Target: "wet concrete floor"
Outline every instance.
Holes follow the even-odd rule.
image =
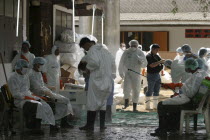
[[[27,131],[26,130],[24,134],[20,134],[16,128],[17,134],[15,135],[9,135],[11,134],[5,135],[2,131],[1,133],[0,140],[160,140],[205,140],[209,138],[207,138],[202,116],[199,117],[198,124],[198,130],[194,132],[191,128],[191,133],[187,135],[188,134],[183,133],[182,137],[177,134],[168,134],[167,136],[159,137],[154,137],[150,136],[150,133],[154,131],[157,128],[158,124],[157,114],[155,112],[149,113],[135,113],[127,111],[126,112],[119,110],[113,117],[113,121],[111,124],[107,124],[108,128],[104,131],[100,131],[99,129],[98,122],[96,122],[95,128],[94,132],[90,132],[80,131],[79,128],[80,126],[84,125],[85,121],[84,119],[74,122],[75,128],[71,129],[62,129],[59,131],[55,133],[50,133],[49,128],[49,126],[44,126],[42,127],[45,133],[44,135],[31,135],[31,133]],[[85,119],[85,116],[81,117]]]

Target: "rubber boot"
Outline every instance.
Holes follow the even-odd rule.
[[[124,109],[126,109],[129,105],[129,99],[125,99],[125,104],[123,108]]]
[[[158,100],[159,96],[153,96],[153,109],[157,109]]]
[[[87,114],[87,122],[85,126],[78,128],[81,130],[94,131],[94,126],[96,115],[96,111],[88,111]]]
[[[137,107],[137,103],[133,103],[133,112],[138,112]]]
[[[60,123],[61,128],[74,128],[74,126],[73,125],[69,125],[68,123],[68,119],[67,116],[63,117],[61,120],[61,125]]]
[[[106,129],[105,125],[105,121],[106,111],[102,110],[100,110],[100,130],[105,130]]]
[[[146,98],[146,108],[144,109],[148,110],[152,109],[151,106],[151,97],[149,96],[147,97]]]
[[[111,123],[112,121],[112,106],[111,105],[107,105],[106,108],[106,122]]]

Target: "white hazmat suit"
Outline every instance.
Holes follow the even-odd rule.
[[[23,104],[24,106],[25,102],[28,102],[36,103],[38,104],[37,108],[36,117],[37,119],[41,119],[44,123],[48,124],[55,125],[55,120],[52,109],[51,108],[46,102],[39,98],[34,96],[32,96],[32,92],[29,90],[30,86],[29,78],[28,75],[21,75],[16,72],[14,72],[10,78],[8,82],[8,85],[11,92],[14,98],[14,102],[15,106],[19,108],[23,108]],[[40,100],[40,103],[39,101],[31,100],[24,100],[24,97],[27,96],[34,98],[38,100]]]
[[[106,106],[107,100],[110,95],[112,91],[113,77],[114,79],[116,75],[116,68],[114,58],[104,45],[95,44],[88,51],[87,55],[86,56],[87,64],[86,69],[90,70],[90,74],[88,90],[87,97],[87,110],[91,111],[102,110],[106,110]]]
[[[121,77],[124,78],[124,86],[123,90],[124,94],[124,99],[129,99],[130,97],[131,90],[133,91],[133,95],[132,99],[133,103],[138,103],[139,96],[141,84],[141,77],[138,73],[140,73],[141,68],[145,68],[147,65],[147,61],[144,53],[138,48],[137,47],[134,51],[132,47],[124,51],[124,53],[121,58],[118,70]],[[127,70],[129,69],[133,70],[131,71]],[[132,71],[136,71],[134,72]]]
[[[54,91],[57,93],[59,93],[60,87],[60,77],[61,73],[60,68],[60,57],[55,55],[55,51],[59,48],[57,46],[53,46],[52,50],[52,54],[45,57],[46,61],[46,62],[44,66],[45,67],[44,72],[46,72],[47,80],[47,86],[51,87],[55,87],[56,90]]]
[[[45,86],[43,81],[41,72],[37,72],[34,70],[32,70],[29,77],[30,79],[30,84],[31,82],[30,88],[33,93],[39,96],[43,96],[45,95],[45,91],[46,92],[52,93],[48,96],[53,99],[57,99],[55,110],[55,119],[57,120],[62,118],[68,115],[69,114],[73,114],[73,112],[71,104],[68,98],[65,97],[61,95],[54,93],[49,89]]]

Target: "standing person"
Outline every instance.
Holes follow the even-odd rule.
[[[121,43],[120,46],[120,47],[116,53],[115,61],[116,65],[116,77],[115,81],[118,82],[121,80],[118,69],[120,61],[121,58],[123,54],[126,49],[126,47],[125,43]]]
[[[21,51],[22,52],[18,53],[12,61],[12,67],[13,71],[15,69],[15,65],[16,63],[19,59],[23,59],[27,61],[29,64],[29,68],[32,68],[32,63],[35,57],[35,55],[29,52],[29,50],[31,46],[29,42],[27,41],[23,41]]]
[[[146,109],[153,109],[150,106],[151,102],[150,101],[153,95],[153,108],[156,109],[157,109],[157,106],[159,93],[161,81],[160,74],[159,74],[160,72],[163,68],[163,64],[165,60],[161,59],[159,55],[157,55],[158,52],[160,48],[161,47],[157,44],[153,44],[150,46],[150,50],[151,49],[149,54],[147,54],[146,58],[148,62],[147,69],[147,73],[148,89],[146,93],[146,98],[147,102],[146,105]]]
[[[47,81],[46,81],[47,83],[46,84],[48,88],[52,89],[52,91],[56,92],[54,93],[59,93],[60,87],[60,77],[61,73],[60,68],[60,60],[59,51],[59,47],[55,46],[53,46],[52,51],[53,52],[49,55],[45,57],[46,61],[46,64],[44,66],[44,73],[46,73]]]
[[[96,116],[96,111],[100,109],[100,129],[103,130],[106,128],[105,125],[106,106],[108,97],[109,97],[112,91],[113,78],[115,78],[116,67],[115,64],[114,58],[105,46],[98,44],[97,45],[95,41],[93,41],[93,37],[87,38],[89,37],[86,37],[82,38],[79,45],[85,50],[88,51],[86,57],[87,66],[86,67],[90,72],[89,82],[87,94],[87,122],[85,126],[78,128],[81,130],[94,130],[94,124]]]
[[[128,107],[129,105],[129,100],[131,92],[132,90],[132,93],[133,111],[137,111],[137,104],[139,99],[139,95],[141,87],[141,77],[139,73],[140,73],[141,68],[143,68],[147,66],[147,61],[145,56],[143,52],[138,48],[139,44],[137,40],[131,40],[129,43],[130,48],[125,51],[122,56],[120,62],[119,68],[118,68],[121,78],[124,78],[124,85],[123,90],[125,102],[124,109]]]
[[[42,133],[44,132],[40,131],[41,127],[41,121],[51,125],[55,125],[55,120],[52,109],[51,108],[47,103],[40,98],[32,95],[32,93],[29,89],[30,87],[30,83],[29,78],[27,73],[29,69],[29,65],[27,61],[22,59],[20,59],[16,62],[15,67],[15,71],[9,79],[8,82],[9,89],[14,98],[14,105],[19,108],[22,108],[26,123],[26,127],[33,130],[35,133],[38,132]]]
[[[182,51],[181,47],[178,47],[176,50],[177,55],[176,56],[174,59],[175,60],[182,61],[184,57],[183,51]]]
[[[65,97],[59,94],[53,92],[48,88],[45,86],[43,80],[41,72],[45,63],[46,62],[44,58],[40,57],[36,57],[33,62],[33,68],[29,75],[30,83],[30,88],[33,93],[38,96],[47,96],[54,101],[55,101],[55,120],[61,120],[60,126],[63,128],[71,128],[74,126],[69,125],[67,120],[68,120],[67,116],[70,114],[73,114],[73,112],[71,104],[68,98]],[[57,130],[57,128],[55,127],[53,128],[52,126],[52,130]]]

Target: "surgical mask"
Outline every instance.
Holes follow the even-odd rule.
[[[24,76],[28,71],[28,68],[22,68],[21,72]]]
[[[42,72],[44,67],[42,66],[44,65],[41,65],[38,70],[40,72]]]
[[[21,51],[22,55],[24,55],[25,56],[29,54],[29,52],[26,53],[22,52]]]
[[[131,47],[132,52],[133,51],[136,51],[138,49],[134,47]]]

